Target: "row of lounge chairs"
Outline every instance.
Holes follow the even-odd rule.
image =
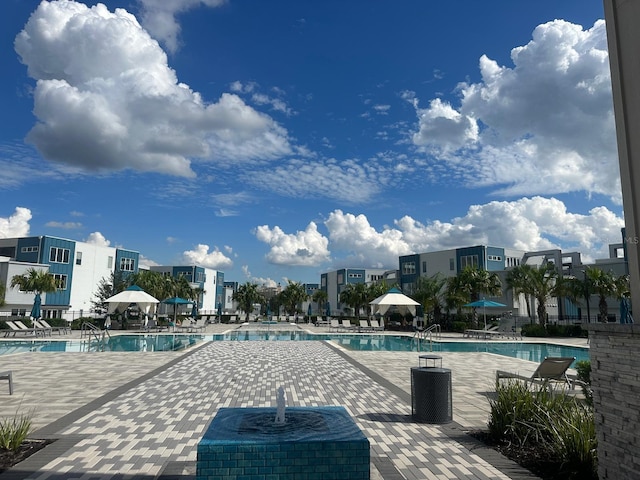
[[[484,329],[466,329],[463,334],[463,337],[482,339],[503,338],[518,338],[522,335],[515,331],[504,330],[499,327],[501,326],[491,326]]]
[[[384,330],[384,324],[381,325],[378,320],[360,320],[358,325],[353,324],[348,320],[329,319],[329,331],[342,332],[346,331],[371,332]]]
[[[21,320],[5,320],[4,323],[10,328],[5,330],[4,331],[4,336],[8,338],[11,334],[14,338],[17,334],[23,335],[44,336],[51,336],[52,332],[56,332],[60,335],[70,333],[72,328],[68,327],[54,327],[48,324],[47,320],[38,320],[32,319],[33,327],[27,327]]]

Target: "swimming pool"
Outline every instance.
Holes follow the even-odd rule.
[[[576,360],[589,360],[589,352],[587,348],[563,346],[539,343],[486,341],[482,342],[432,342],[422,341],[419,348],[417,340],[409,336],[395,335],[312,334],[301,330],[286,331],[246,330],[214,335],[150,334],[134,335],[113,335],[104,345],[104,351],[120,351],[124,352],[143,351],[153,352],[178,350],[205,341],[313,341],[324,340],[331,341],[347,349],[357,351],[398,351],[447,352],[484,352],[539,362],[546,357],[576,357]],[[77,340],[68,341],[60,340],[14,340],[0,342],[0,355],[32,351],[51,352],[83,352],[102,348],[97,343]]]

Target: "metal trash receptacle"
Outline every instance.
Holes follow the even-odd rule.
[[[451,369],[432,367],[411,367],[411,383],[412,417],[416,420],[421,422],[438,424],[441,423],[447,423],[452,421],[452,394]]]

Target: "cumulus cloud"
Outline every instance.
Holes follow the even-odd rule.
[[[233,266],[233,261],[225,255],[216,247],[209,253],[209,246],[204,244],[198,244],[193,250],[183,251],[183,258],[186,263],[198,265],[218,270],[222,270],[230,268]]]
[[[216,103],[208,103],[186,85],[178,81],[175,71],[168,66],[166,54],[140,25],[135,17],[121,8],[111,12],[101,3],[90,8],[79,2],[49,2],[43,1],[15,39],[15,49],[28,70],[28,74],[37,81],[34,93],[34,113],[39,120],[26,137],[45,158],[92,171],[109,171],[127,169],[192,177],[191,159],[231,162],[274,159],[291,152],[286,130],[269,117],[248,106],[236,94],[224,93]],[[159,12],[166,3],[166,11],[177,12],[198,2],[148,2]]]
[[[276,226],[272,229],[267,225],[263,225],[256,228],[255,233],[257,239],[269,245],[270,249],[266,256],[267,260],[271,263],[281,265],[312,266],[316,266],[328,260],[330,253],[328,249],[328,239],[318,231],[317,226],[314,222],[310,222],[304,231],[299,231],[294,234],[286,234],[280,227]]]
[[[103,234],[99,232],[92,232],[85,240],[85,242],[91,244],[98,246],[102,246],[106,247],[110,246],[111,242],[105,238]]]
[[[278,284],[279,283],[269,277],[256,277],[252,275],[249,269],[248,265],[244,265],[241,267],[245,276],[249,282],[254,283],[260,286],[264,286],[266,287],[273,288],[277,287]]]
[[[623,219],[604,207],[595,207],[585,215],[568,212],[563,202],[554,198],[533,197],[510,201],[496,201],[470,207],[465,215],[447,221],[435,220],[424,224],[407,215],[394,221],[394,226],[376,230],[369,222],[365,215],[356,215],[336,210],[331,213],[325,222],[334,256],[344,255],[339,261],[365,266],[387,268],[397,268],[397,258],[401,255],[456,248],[472,245],[491,245],[530,251],[560,248],[564,250],[575,250],[581,252],[586,260],[608,257],[608,244],[621,242],[621,229],[624,225]]]
[[[16,207],[14,213],[10,216],[6,218],[0,217],[0,238],[24,237],[29,235],[30,227],[29,221],[31,220],[32,216],[31,212],[28,208],[20,207]]]
[[[146,29],[157,39],[164,43],[171,52],[177,51],[179,44],[179,35],[181,28],[176,19],[176,15],[200,6],[217,7],[226,3],[226,0],[138,0],[142,5],[142,21]]]
[[[477,83],[461,83],[458,88],[460,103],[458,107],[442,99],[432,100],[427,108],[421,109],[413,92],[405,92],[402,97],[415,105],[419,128],[412,135],[413,143],[421,150],[446,164],[453,174],[464,179],[470,186],[498,186],[497,194],[512,195],[551,194],[583,190],[606,195],[620,203],[620,192],[605,24],[599,20],[589,30],[560,19],[537,26],[530,42],[511,51],[512,66],[504,66],[483,55],[479,62],[481,81]]]

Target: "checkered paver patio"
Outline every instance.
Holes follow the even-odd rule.
[[[0,404],[19,405],[20,388],[27,382],[40,382],[44,396],[49,389],[68,390],[71,396],[68,415],[61,406],[66,394],[58,392],[55,402],[58,420],[48,417],[41,406],[35,417],[41,434],[61,439],[45,449],[39,459],[29,460],[0,476],[0,480],[20,478],[30,480],[184,479],[195,478],[189,469],[195,462],[197,444],[208,424],[220,407],[247,407],[274,406],[276,388],[284,386],[288,405],[305,406],[343,405],[371,441],[372,479],[486,479],[535,478],[505,459],[474,442],[465,432],[465,428],[479,428],[486,422],[487,404],[478,401],[495,371],[498,356],[487,354],[444,354],[444,366],[455,366],[476,379],[457,381],[454,369],[454,424],[440,426],[415,423],[411,418],[409,368],[417,363],[416,352],[348,352],[327,342],[309,341],[287,342],[252,341],[246,342],[217,341],[194,347],[185,353],[111,353],[107,354],[31,353],[0,357],[2,370],[14,362],[17,368],[16,394],[11,397],[0,392]],[[22,371],[19,362],[39,362],[42,366],[38,377],[32,363]],[[80,410],[74,410],[74,395],[82,398]],[[519,361],[522,367],[531,369],[532,362]]]

